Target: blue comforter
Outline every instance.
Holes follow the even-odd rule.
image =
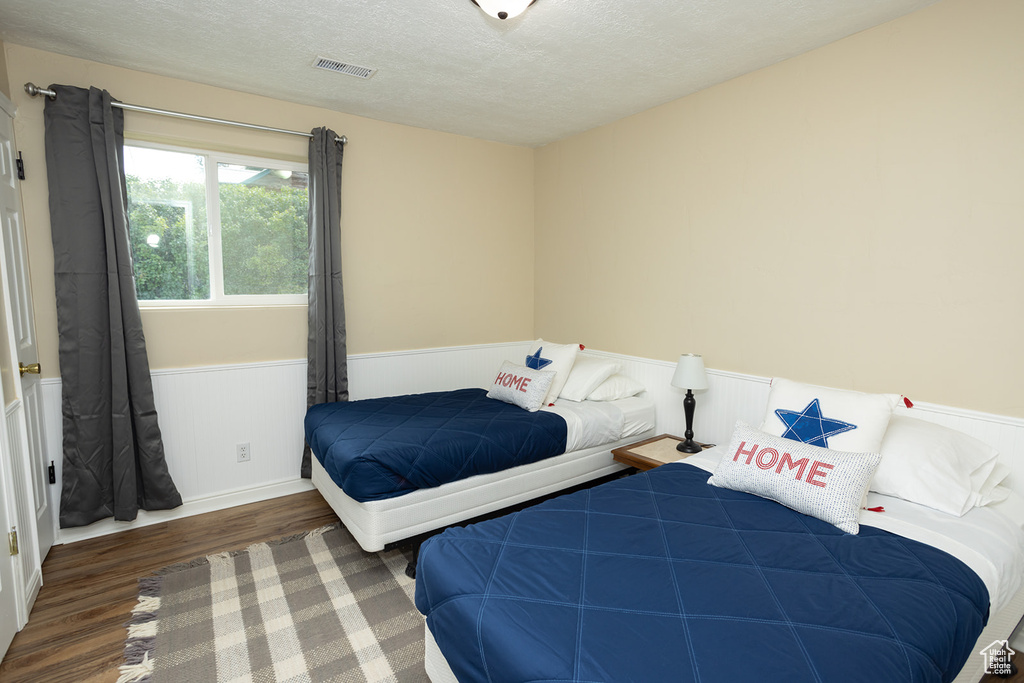
[[[863,525],[857,537],[762,498],[707,485],[708,472],[681,463],[555,499],[512,515],[458,529],[450,529],[422,544],[416,580],[416,603],[459,682],[483,681],[736,682],[862,681],[876,683],[903,681],[950,681],[965,663],[988,617],[989,598],[983,581],[959,560],[930,546]]]
[[[563,453],[566,447],[567,427],[564,419],[555,414],[542,411],[531,413],[513,405],[485,397],[487,393],[479,388],[314,405],[306,412],[305,437],[312,451],[334,481],[354,500],[365,501],[394,497],[417,489],[433,487],[474,475],[495,472]]]

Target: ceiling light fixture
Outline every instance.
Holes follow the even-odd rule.
[[[502,20],[515,17],[521,14],[537,0],[470,0],[487,14],[492,17]]]

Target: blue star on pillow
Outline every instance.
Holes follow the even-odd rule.
[[[801,411],[797,411],[778,409],[774,412],[787,427],[781,437],[821,447],[828,448],[827,439],[838,434],[855,429],[856,425],[842,421],[823,417],[821,411],[818,399],[814,399]]]
[[[541,354],[543,347],[539,347],[535,353],[526,357],[525,365],[532,369],[539,370],[552,363],[553,361],[549,359],[542,358]]]

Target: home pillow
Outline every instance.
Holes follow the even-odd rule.
[[[994,489],[1008,473],[1009,469],[997,461],[998,452],[986,444],[963,433],[919,419],[896,414],[890,422],[881,446],[882,460],[873,478],[870,489],[875,492],[900,498],[960,517],[972,508],[992,501]]]
[[[523,366],[504,361],[493,383],[486,396],[495,399],[515,405],[533,413],[545,405],[545,398],[556,373],[550,371],[536,370]]]
[[[645,386],[639,382],[622,374],[614,374],[602,383],[588,395],[587,400],[596,401],[611,401],[631,397],[645,391]]]
[[[570,373],[581,345],[577,344],[571,344],[565,345],[546,342],[542,339],[538,339],[531,345],[530,350],[525,360],[525,365],[531,369],[551,371],[555,373],[544,404],[551,404],[557,399]]]
[[[849,452],[879,452],[885,431],[894,409],[902,397],[896,394],[873,394],[835,389],[799,383],[777,377],[772,381],[765,416],[760,428],[767,433],[825,448]]]
[[[737,422],[730,443],[708,483],[720,487],[750,493],[773,500],[799,512],[823,520],[850,534],[858,534],[860,509],[870,481],[881,456],[876,453],[854,453],[831,450],[771,435]]]
[[[585,356],[577,355],[576,359],[566,381],[559,394],[559,398],[575,401],[583,401],[600,385],[607,379],[621,369],[621,365],[613,361]]]

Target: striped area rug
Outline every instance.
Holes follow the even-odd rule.
[[[118,683],[352,682],[427,681],[423,663],[423,619],[413,605],[414,581],[403,574],[408,559],[399,551],[366,554],[342,526],[334,525],[279,541],[252,545],[244,551],[215,555],[167,568],[140,581],[140,596],[128,629],[125,660]]]

